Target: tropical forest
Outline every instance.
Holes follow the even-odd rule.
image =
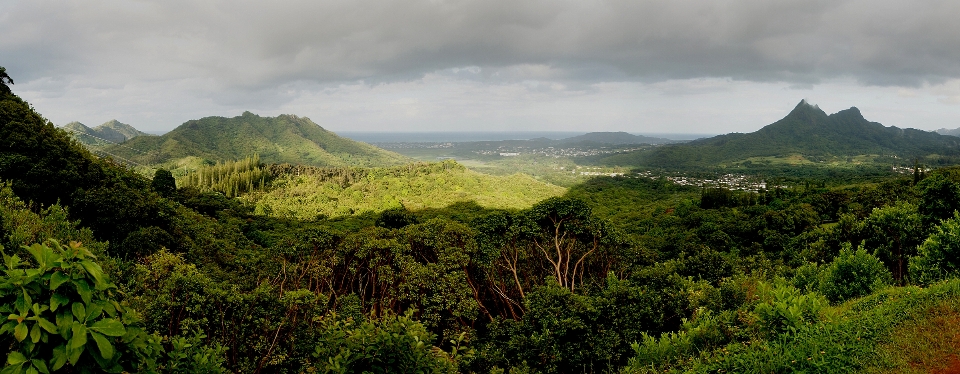
[[[58,127],[13,91],[15,72],[0,68],[0,242],[4,266],[0,278],[0,373],[788,373],[929,373],[960,367],[960,137],[869,122],[856,107],[829,115],[805,100],[761,130],[686,141],[596,132],[577,138],[443,143],[411,142],[362,143],[330,132],[311,120],[297,115],[212,117],[191,120],[162,135],[148,134],[115,120],[94,128],[75,122]]]

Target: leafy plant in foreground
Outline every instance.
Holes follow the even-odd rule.
[[[159,336],[149,335],[135,326],[137,320],[133,312],[116,301],[114,293],[115,287],[103,272],[91,252],[75,241],[64,247],[52,239],[43,244],[34,244],[23,249],[33,257],[25,262],[17,254],[11,255],[3,254],[4,263],[3,276],[0,280],[0,313],[8,315],[0,330],[0,345],[9,350],[4,368],[0,372],[4,374],[25,373],[47,373],[67,368],[82,372],[156,372],[156,360],[162,349]]]

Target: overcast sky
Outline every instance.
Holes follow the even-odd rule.
[[[147,131],[169,130],[186,121],[207,116],[236,116],[247,110],[261,115],[294,114],[307,117],[332,131],[625,131],[637,133],[717,133],[753,131],[784,116],[803,98],[831,113],[856,105],[867,119],[887,125],[928,129],[960,127],[960,11],[959,1],[811,0],[466,0],[208,1],[202,0],[120,1],[0,0],[0,63],[16,82],[12,89],[58,126],[76,120],[91,126],[115,119]]]

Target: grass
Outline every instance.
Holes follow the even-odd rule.
[[[911,373],[956,372],[960,371],[960,314],[960,299],[953,298],[944,300],[926,308],[919,314],[893,330],[884,343],[879,346],[877,350],[879,357],[875,364],[864,368],[863,373]]]
[[[871,295],[830,308],[827,314],[836,316],[828,320],[806,326],[792,333],[783,334],[767,340],[757,339],[731,343],[717,349],[699,352],[693,357],[687,357],[677,366],[653,368],[629,368],[627,372],[648,373],[658,372],[735,373],[784,373],[788,372],[833,373],[863,372],[868,373],[898,373],[953,372],[960,367],[957,355],[960,349],[960,280],[955,279],[926,288],[912,286],[887,288]]]

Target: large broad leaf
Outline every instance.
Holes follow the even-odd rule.
[[[108,360],[112,358],[114,354],[114,348],[107,337],[95,332],[91,332],[91,336],[96,343],[102,357]]]
[[[86,310],[84,304],[74,302],[76,303],[72,303],[71,308],[74,317],[82,323],[86,322],[86,315],[87,317]]]
[[[66,345],[61,345],[53,348],[53,370],[58,370],[65,365],[68,360],[66,349]]]
[[[126,332],[126,330],[121,322],[111,318],[106,318],[96,322],[89,326],[90,330],[98,332],[108,336],[112,336],[116,337],[124,335]]]
[[[39,326],[48,332],[48,333],[55,334],[57,333],[57,329],[56,325],[55,325],[46,319],[42,317],[38,317],[36,320]]]
[[[29,330],[26,324],[21,322],[15,327],[14,334],[15,337],[18,342],[22,342],[27,336],[29,332]]]
[[[69,298],[58,293],[54,293],[51,297],[50,304],[50,311],[55,312],[60,306],[69,304]]]
[[[41,373],[45,374],[49,374],[50,372],[44,360],[34,359],[32,359],[31,362],[36,369]]]
[[[21,287],[22,292],[17,298],[15,302],[15,306],[17,310],[21,314],[25,315],[32,305],[33,304],[32,299],[27,290]]]
[[[18,365],[22,363],[27,362],[28,360],[22,353],[15,351],[9,354],[7,358],[7,365]]]
[[[90,275],[95,279],[96,283],[96,288],[101,289],[104,282],[103,273],[101,267],[97,264],[91,261],[85,260],[80,262],[80,264],[87,272]]]
[[[84,303],[89,304],[92,298],[92,289],[87,281],[82,279],[73,283],[76,285],[77,291],[80,295]],[[81,318],[78,314],[76,318]]]
[[[31,341],[35,344],[39,342],[42,334],[41,329],[39,325],[35,323],[31,329],[30,333]]]
[[[71,338],[69,348],[74,349],[78,349],[86,344],[87,340],[87,327],[79,323],[74,323],[72,330],[73,334]],[[70,361],[73,362],[73,360]]]
[[[65,282],[70,280],[70,276],[60,271],[58,271],[51,275],[50,284],[50,290],[53,291],[57,289],[61,285]]]

